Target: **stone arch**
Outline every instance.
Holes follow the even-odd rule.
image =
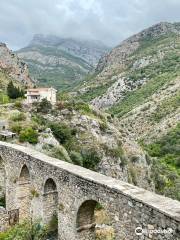
[[[28,167],[25,165],[22,166],[21,171],[18,180],[18,184],[17,197],[19,209],[19,220],[21,221],[26,220],[30,220],[31,216],[31,186],[30,173]]]
[[[85,200],[81,205],[78,210],[76,218],[76,227],[78,235],[78,239],[81,240],[87,239],[88,240],[93,240],[97,239],[101,240],[106,239],[111,240],[115,239],[115,233],[111,223],[111,221],[105,209],[98,201],[94,200]]]
[[[6,197],[6,174],[5,165],[3,160],[1,156],[0,157],[0,206],[4,207],[5,209],[6,205],[6,199],[5,201]]]
[[[51,228],[52,234],[58,235],[58,195],[57,186],[55,182],[52,178],[48,178],[45,183],[44,185],[43,200],[43,218],[44,224],[49,224],[54,226],[50,226]],[[52,223],[54,224],[51,224]]]

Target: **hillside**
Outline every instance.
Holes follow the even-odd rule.
[[[180,162],[178,148],[179,128],[177,125],[180,119],[180,23],[160,23],[149,28],[125,40],[108,54],[101,58],[94,74],[89,77],[88,81],[83,83],[77,90],[78,93],[77,98],[89,102],[96,107],[104,110],[117,118],[116,124],[127,137],[140,143],[152,159],[153,172],[152,177],[155,183],[157,192],[180,199],[176,192],[180,189],[179,185],[180,179],[179,164]],[[174,149],[174,154],[170,149]]]
[[[114,49],[107,55],[101,59],[97,67],[94,75],[89,77],[89,81],[85,82],[78,91],[81,99],[91,102],[92,105],[105,110],[121,119],[121,122],[127,125],[130,121],[132,126],[131,133],[137,133],[138,138],[141,134],[145,135],[145,128],[149,129],[147,136],[158,122],[161,127],[161,123],[168,114],[173,120],[171,121],[173,126],[178,119],[176,115],[178,113],[179,101],[180,58],[180,24],[160,23],[133,36],[126,40]],[[157,110],[163,112],[160,117],[154,115]],[[156,118],[153,124],[153,122],[153,118]]]
[[[101,56],[107,52],[108,48],[100,42],[96,41],[90,41],[71,39],[67,39],[49,35],[36,34],[33,39],[28,46],[18,51],[18,56],[25,61],[28,65],[30,69],[30,75],[38,79],[40,85],[51,85],[61,90],[67,90],[71,89],[81,81],[94,67],[98,62]]]
[[[88,104],[80,102],[75,102],[71,99],[68,101],[61,101],[52,109],[44,104],[46,102],[35,105],[31,108],[28,108],[19,102],[9,106],[7,105],[2,106],[0,110],[0,118],[4,118],[8,121],[10,130],[17,133],[16,138],[7,140],[10,142],[30,147],[51,156],[98,172],[147,189],[154,190],[154,185],[150,178],[151,174],[151,168],[146,154],[137,143],[123,134],[120,129],[117,128],[111,116],[95,109],[89,106]]]
[[[10,51],[4,43],[0,43],[0,89],[6,89],[7,85],[10,81],[13,81],[16,85],[23,86],[32,86],[34,83],[34,81],[30,78],[28,68],[26,64],[18,58],[18,56]]]

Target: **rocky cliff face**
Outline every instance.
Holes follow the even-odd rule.
[[[138,91],[149,86],[154,81],[156,77],[162,77],[166,78],[168,74],[171,75],[167,78],[172,79],[174,74],[178,75],[179,60],[180,32],[179,28],[180,24],[160,23],[133,36],[123,42],[102,58],[97,66],[95,76],[92,77],[91,81],[85,82],[79,91],[83,99],[91,100],[91,103],[98,108],[108,108],[112,107],[112,112],[118,113],[118,103],[129,98],[131,93],[135,94]],[[167,83],[165,79],[162,83],[163,84]],[[98,91],[101,86],[102,91]],[[92,94],[93,91],[96,94]]]
[[[0,43],[0,71],[2,71],[4,72],[11,78],[19,84],[25,86],[32,86],[34,82],[33,81],[30,77],[29,75],[29,71],[27,66],[26,63],[25,63],[18,58],[19,57],[7,48],[6,44],[2,43]],[[8,84],[4,82],[4,85]]]
[[[53,85],[58,88],[62,88],[66,89],[71,88],[78,83],[82,78],[86,76],[89,71],[96,65],[100,57],[107,52],[108,48],[100,42],[96,41],[88,41],[72,39],[67,39],[49,35],[45,35],[37,34],[30,43],[28,47],[25,48],[18,51],[18,56],[28,63],[30,70],[31,75],[39,79],[40,84],[49,85]]]
[[[103,57],[102,58],[99,63],[96,69],[98,73],[100,71],[106,72],[109,67],[111,72],[114,69],[126,67],[128,60],[127,58],[132,54],[140,47],[141,47],[142,41],[149,39],[154,40],[155,40],[161,37],[171,34],[178,34],[180,33],[180,29],[179,24],[164,23],[160,23],[146,29],[139,33],[134,35],[121,43],[120,45],[115,48],[108,54]]]
[[[86,101],[90,101],[92,105],[109,113],[116,118],[116,126],[126,137],[126,139],[130,139],[137,143],[137,145],[147,150],[148,158],[152,164],[152,173],[151,177],[154,181],[157,192],[180,200],[179,189],[180,174],[179,169],[179,151],[177,146],[179,146],[179,127],[178,123],[180,119],[180,93],[179,89],[180,77],[180,23],[160,23],[149,28],[131,37],[124,41],[101,59],[96,69],[96,73],[90,78],[90,81],[84,83],[78,91],[78,97]]]

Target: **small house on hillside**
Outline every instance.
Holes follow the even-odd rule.
[[[28,89],[27,92],[26,96],[27,100],[27,103],[30,104],[35,103],[33,102],[38,102],[45,98],[53,105],[56,103],[56,96],[57,90],[51,87],[52,88],[40,88]]]

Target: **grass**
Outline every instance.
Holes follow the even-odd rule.
[[[173,112],[177,110],[176,109],[180,106],[180,92],[179,92],[174,96],[164,100],[156,109],[156,111],[152,114],[151,118],[150,118],[152,122],[157,122],[157,123],[161,121],[161,119],[162,119]]]
[[[150,156],[154,158],[153,163],[153,176],[152,176],[154,180],[156,189],[157,192],[176,199],[180,200],[180,193],[179,189],[180,183],[180,124],[176,124],[178,125],[173,129],[166,135],[159,140],[152,143],[148,145],[143,145],[144,149],[147,151]]]
[[[99,85],[95,87],[90,87],[87,92],[77,97],[78,100],[79,98],[86,102],[89,102],[95,98],[104,94],[107,90],[113,83],[112,81],[101,85]]]

